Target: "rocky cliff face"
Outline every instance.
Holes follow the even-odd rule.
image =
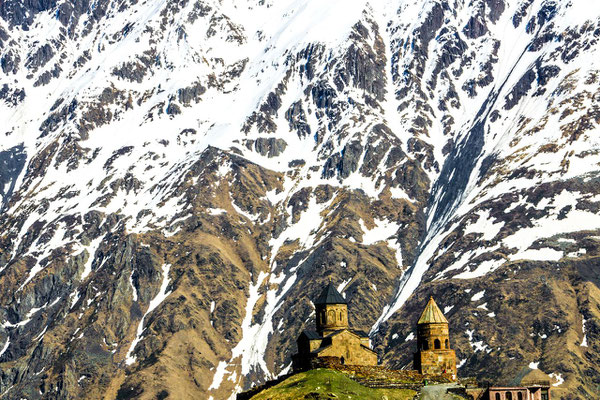
[[[493,380],[512,375],[526,365],[536,365],[556,378],[556,396],[566,399],[597,395],[600,382],[600,297],[598,271],[600,240],[600,56],[600,5],[574,1],[530,0],[327,1],[171,0],[70,2],[9,0],[0,4],[0,113],[4,135],[0,149],[0,393],[6,399],[135,398],[222,398],[288,370],[298,332],[314,323],[311,300],[330,277],[347,298],[354,327],[368,330],[384,364],[409,367],[415,345],[415,322],[429,295],[434,295],[451,323],[451,340],[460,361],[459,374]]]

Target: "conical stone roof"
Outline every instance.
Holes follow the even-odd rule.
[[[448,320],[444,316],[442,312],[435,302],[432,296],[430,299],[425,308],[417,324],[441,323],[448,323]]]
[[[346,300],[342,296],[336,289],[330,281],[329,284],[324,289],[318,298],[314,302],[315,305],[330,304],[347,304]]]

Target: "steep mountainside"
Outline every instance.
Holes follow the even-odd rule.
[[[383,362],[398,367],[410,366],[415,345],[414,324],[429,295],[434,295],[450,321],[461,374],[494,380],[511,376],[526,365],[537,366],[556,378],[557,398],[571,399],[597,396],[600,383],[600,3],[595,1],[521,0],[133,0],[31,1],[0,1],[0,125],[4,135],[0,147],[0,396],[7,399],[136,398],[222,398],[289,370],[298,332],[314,323],[311,300],[330,277],[348,299],[353,326],[369,331]]]

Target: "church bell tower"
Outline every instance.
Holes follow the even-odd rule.
[[[438,375],[444,373],[451,374],[455,379],[457,371],[455,350],[450,349],[448,320],[444,316],[432,297],[431,297],[424,310],[417,324],[417,351],[414,356],[414,368],[422,374],[427,374]]]
[[[320,295],[315,301],[316,323],[317,331],[320,335],[325,336],[335,331],[348,328],[348,317],[347,302],[335,288],[331,282],[329,282]]]

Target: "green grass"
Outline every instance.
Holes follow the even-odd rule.
[[[365,387],[351,380],[341,373],[332,370],[324,369],[317,369],[294,375],[279,384],[252,397],[252,400],[264,400],[279,399],[283,400],[290,399],[308,399],[312,400],[323,399],[359,399],[390,400],[408,400],[413,398],[416,393],[412,390],[396,389],[373,389]]]

